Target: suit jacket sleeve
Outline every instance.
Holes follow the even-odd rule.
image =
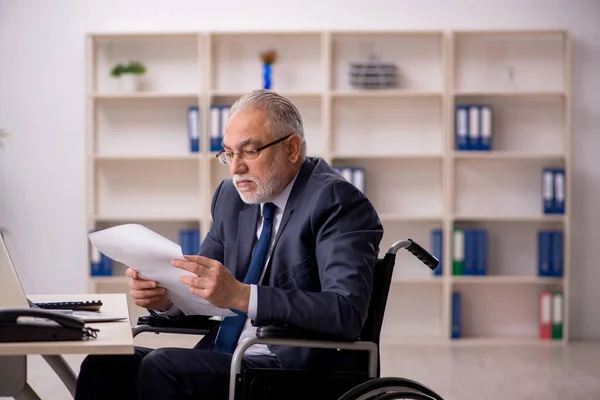
[[[216,227],[216,224],[213,223],[209,231],[203,241],[198,255],[217,260],[222,263],[224,262],[224,247]],[[219,211],[216,210],[217,204],[217,200],[224,182],[223,180],[216,189],[211,202],[211,213],[214,221],[214,214]]]
[[[349,182],[336,181],[325,186],[314,195],[310,224],[315,244],[315,255],[321,287],[321,292],[311,292],[298,288],[285,289],[272,286],[258,286],[258,310],[254,325],[282,324],[330,334],[344,338],[353,339],[359,336],[367,315],[373,280],[374,267],[376,263],[383,231],[378,215],[368,199]]]

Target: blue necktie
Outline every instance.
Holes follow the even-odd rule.
[[[249,284],[257,284],[258,282],[270,247],[273,217],[275,213],[276,207],[273,203],[265,203],[263,207],[263,224],[261,234],[254,250],[249,268],[245,277],[244,283]],[[235,349],[247,317],[247,314],[236,310],[232,310],[237,316],[225,317],[222,322],[213,349],[215,351],[232,354]]]

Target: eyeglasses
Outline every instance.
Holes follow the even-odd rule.
[[[226,165],[232,162],[234,155],[238,154],[241,159],[250,160],[256,159],[261,151],[278,143],[284,140],[293,135],[292,133],[265,145],[255,149],[242,150],[238,152],[231,152],[222,150],[216,154],[216,158],[218,159],[220,163]]]

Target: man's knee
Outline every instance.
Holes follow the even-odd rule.
[[[170,358],[171,349],[167,348],[159,348],[152,351],[142,359],[140,366],[140,374],[150,371],[163,370],[168,369],[170,365],[172,368],[172,362],[169,360]]]
[[[107,369],[112,363],[110,360],[111,356],[101,355],[88,355],[82,362],[80,366],[79,378],[84,378],[88,376],[95,376],[100,371],[108,371],[111,369]]]

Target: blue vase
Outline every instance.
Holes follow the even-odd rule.
[[[271,74],[272,68],[271,70],[271,65],[267,63],[263,63],[264,71],[263,77],[264,79],[264,89],[270,89],[272,83],[271,78]]]

